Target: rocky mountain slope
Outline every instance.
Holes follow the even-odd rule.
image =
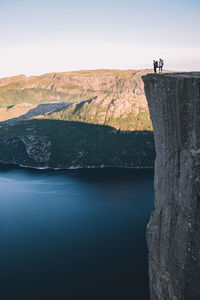
[[[35,76],[27,77],[23,75],[0,79],[0,107],[6,107],[24,102],[33,104],[37,104],[45,102],[54,101],[81,102],[80,101],[92,98],[101,95],[108,95],[112,93],[135,94],[139,95],[144,94],[143,85],[141,78],[141,76],[150,71],[120,70],[93,70],[91,71],[79,71],[75,72],[53,73],[46,74],[39,76]]]
[[[2,106],[0,110],[0,145],[2,150],[0,154],[0,161],[4,163],[14,163],[25,166],[38,167],[64,168],[113,166],[118,167],[152,167],[155,155],[152,128],[146,99],[141,78],[148,71],[139,71],[96,70],[92,71],[86,71],[62,73],[54,73],[31,77],[20,76],[12,78],[0,79],[0,102]],[[77,101],[69,105],[67,101]]]
[[[60,111],[48,114],[45,115],[45,118],[53,120],[63,120],[70,121],[83,122],[92,124],[96,124],[107,125],[112,127],[118,130],[125,131],[132,131],[136,130],[141,131],[143,130],[152,131],[152,124],[149,115],[146,99],[144,95],[128,94],[112,94],[108,96],[103,95],[98,96],[90,100],[87,100],[80,103],[71,105],[64,109]]]

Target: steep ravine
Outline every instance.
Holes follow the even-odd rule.
[[[200,299],[200,73],[170,73],[168,74],[148,74],[142,78],[145,84],[145,91],[150,109],[150,113],[153,124],[156,149],[155,176],[154,184],[155,188],[155,209],[151,217],[147,230],[147,239],[149,251],[149,268],[151,299],[154,300],[196,300]]]

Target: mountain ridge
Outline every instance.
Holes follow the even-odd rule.
[[[38,76],[33,76],[27,77],[24,75],[4,78],[0,79],[0,107],[6,107],[23,102],[34,104],[51,101],[57,101],[78,102],[101,95],[107,95],[113,93],[144,94],[143,82],[140,77],[150,71],[140,70],[90,70],[88,71],[79,71],[56,73],[49,73]]]

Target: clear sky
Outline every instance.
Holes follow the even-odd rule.
[[[0,0],[0,77],[18,74],[34,75],[56,71],[63,71],[85,69],[108,68],[130,69],[139,68],[151,68],[153,59],[161,57],[165,60],[165,68],[175,70],[200,70],[200,0],[121,0],[71,0]]]

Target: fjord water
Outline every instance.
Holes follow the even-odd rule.
[[[149,299],[147,250],[145,239],[146,225],[153,207],[153,170],[109,169],[99,169],[56,171],[36,171],[4,168],[0,170],[0,287],[1,299],[6,300],[14,299],[45,300],[53,299],[66,300],[86,299],[90,300],[107,299]]]

